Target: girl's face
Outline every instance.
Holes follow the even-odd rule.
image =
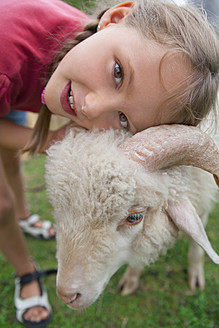
[[[139,32],[122,24],[109,24],[108,26],[74,47],[62,60],[46,86],[45,93],[45,100],[48,107],[53,113],[69,118],[86,129],[99,128],[109,129],[111,127],[115,129],[125,128],[131,132],[135,133],[151,126],[168,123],[171,115],[167,109],[159,110],[158,107],[166,95],[167,91],[164,87],[165,75],[168,83],[174,76],[176,72],[166,69],[162,75],[162,83],[159,68],[161,59],[166,52],[166,49],[154,41],[143,38]]]

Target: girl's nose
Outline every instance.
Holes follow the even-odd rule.
[[[119,124],[118,114],[118,110],[116,109],[115,102],[109,96],[101,97],[99,95],[90,93],[85,98],[84,106],[83,104],[81,111],[87,119],[88,121],[89,130],[91,128],[106,129],[113,128],[117,129],[121,128]]]
[[[85,115],[88,120],[94,120],[98,118],[104,114],[108,114],[111,112],[113,112],[113,107],[110,103],[108,99],[104,99],[104,97],[100,97],[94,94],[88,94],[85,98],[85,102],[81,109],[83,114]]]

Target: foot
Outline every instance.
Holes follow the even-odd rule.
[[[43,221],[39,220],[37,221],[32,225],[37,228],[42,228],[43,226]],[[51,228],[50,226],[49,230],[49,234],[50,238],[55,237],[55,231],[52,226]],[[28,218],[30,215],[28,217],[20,219],[20,220],[24,220],[28,219]]]
[[[28,273],[23,273],[17,275],[15,279],[15,289],[14,302],[16,309],[16,319],[26,327],[31,327],[40,328],[45,327],[51,320],[51,307],[49,303],[47,293],[43,286],[41,275],[45,275],[43,271],[41,272],[36,269],[34,263],[31,262],[29,266]]]
[[[117,289],[122,293],[120,294],[124,296],[133,294],[138,288],[139,286],[139,280],[141,273],[143,269],[142,267],[130,267],[128,266],[125,272],[120,280]]]
[[[23,317],[26,321],[27,320],[34,322],[39,322],[48,318],[49,316],[49,311],[47,310],[43,307],[39,306],[29,308],[24,314]],[[41,292],[40,291],[39,285],[37,281],[34,281],[22,287],[21,292],[21,297],[22,299],[26,299],[35,296],[40,296]]]
[[[200,263],[190,263],[188,273],[188,279],[190,288],[193,293],[196,289],[196,287],[199,287],[200,290],[203,290],[205,286],[205,279],[203,262],[200,261]]]
[[[38,237],[41,236],[43,240],[44,239],[51,239],[55,238],[55,231],[51,225],[52,224],[48,221],[42,221],[40,220],[38,215],[34,214],[33,215],[29,214],[29,215],[23,218],[19,219],[20,225],[23,231],[34,237],[40,238]],[[31,220],[30,222],[26,220]],[[24,224],[24,225],[22,224],[23,222]]]

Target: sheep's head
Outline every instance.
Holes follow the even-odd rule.
[[[172,183],[167,174],[161,171],[150,173],[137,163],[128,159],[118,146],[128,137],[127,133],[120,131],[93,132],[85,131],[73,137],[71,133],[62,141],[52,146],[48,152],[46,179],[49,197],[53,206],[57,233],[57,253],[58,263],[57,290],[62,299],[71,307],[75,309],[87,307],[95,301],[113,274],[125,263],[130,265],[149,264],[154,261],[173,244],[177,236],[178,229],[168,215],[168,203]]]

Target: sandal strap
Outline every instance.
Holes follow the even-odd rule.
[[[40,272],[38,271],[34,271],[33,273],[29,273],[24,275],[18,278],[20,278],[20,283],[22,287],[27,284],[28,284],[33,281],[38,280],[39,280],[40,276]]]
[[[44,220],[46,221],[42,221],[42,228],[40,228],[48,231],[52,226],[52,223],[50,221]]]
[[[35,223],[40,220],[40,216],[36,214],[34,214],[30,215],[27,219],[21,220],[20,221],[24,223],[24,222],[30,224],[28,225],[33,225]]]
[[[38,280],[39,280],[39,278],[49,275],[58,273],[57,272],[57,269],[49,269],[47,270],[42,270],[40,271],[36,270],[32,273],[25,274],[20,277],[16,277],[19,279],[21,287],[22,287],[27,284],[33,281]]]
[[[40,296],[36,296],[25,299],[17,299],[15,302],[15,306],[17,311],[17,315],[21,318],[20,314],[21,315],[29,309],[35,306],[41,306],[45,308],[49,311],[51,311],[51,308],[48,302],[48,297],[46,293],[44,293]],[[26,309],[25,310],[25,311],[22,310]]]
[[[57,274],[57,268],[55,268],[53,269],[41,270],[40,273],[41,278],[42,277],[47,276],[53,274]]]

